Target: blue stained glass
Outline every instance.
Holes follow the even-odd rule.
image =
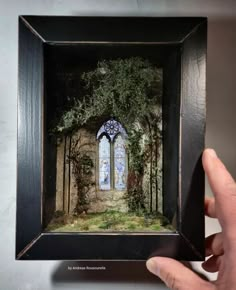
[[[115,138],[118,134],[120,134],[124,137],[127,137],[127,134],[125,130],[119,122],[113,119],[111,119],[107,121],[102,125],[97,133],[97,139],[99,139],[102,134],[105,133],[109,135],[111,141],[113,142]]]
[[[114,146],[114,155],[115,175],[115,189],[117,189],[121,190],[126,188],[126,167],[125,148],[125,144],[124,140],[121,135],[118,135],[118,136],[115,141]]]
[[[102,190],[110,190],[111,186],[110,185],[110,144],[108,138],[104,135],[101,139],[99,143],[99,188]]]

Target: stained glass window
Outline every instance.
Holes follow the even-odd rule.
[[[113,119],[109,119],[111,120],[106,121],[100,128],[97,134],[97,139],[104,133],[108,134],[112,142],[114,139],[119,133],[123,135],[121,136],[127,137],[126,131],[125,130],[121,124],[117,121]]]
[[[99,189],[104,190],[116,189],[117,190],[124,190],[126,187],[126,170],[127,172],[126,163],[126,157],[125,140],[127,136],[126,132],[122,125],[117,121],[113,119],[110,119],[103,124],[99,130],[97,134],[97,138],[99,143]]]
[[[117,135],[119,136],[115,139],[114,148],[114,161],[115,173],[114,171],[115,179],[115,186],[114,184],[115,189],[121,189],[119,190],[125,189],[126,185],[126,163],[125,148],[125,144],[124,140],[121,135]]]
[[[108,190],[111,188],[110,183],[111,185],[110,176],[110,144],[108,139],[104,134],[103,136],[100,140],[99,145],[99,185],[100,189],[104,190]]]

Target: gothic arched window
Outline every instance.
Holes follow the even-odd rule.
[[[123,190],[126,188],[127,170],[127,166],[126,145],[125,143],[127,136],[126,132],[122,125],[117,121],[113,119],[110,119],[103,124],[99,130],[97,134],[98,146],[98,159],[99,163],[98,170],[99,190],[109,190],[114,189],[119,190]]]

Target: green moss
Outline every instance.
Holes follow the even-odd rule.
[[[101,229],[105,229],[104,230],[109,228],[109,225],[106,223],[102,223],[98,226],[100,230]]]
[[[152,230],[156,231],[160,231],[161,227],[161,226],[157,224],[158,225],[153,224],[155,225],[151,225],[150,228]]]
[[[172,231],[175,229],[170,224],[162,226],[162,215],[154,216],[156,215],[146,217],[142,216],[138,216],[134,213],[123,213],[115,211],[107,211],[102,213],[92,213],[75,217],[71,217],[67,219],[68,223],[60,223],[61,219],[58,222],[58,219],[53,219],[46,229],[46,231],[61,232],[81,232],[112,231],[142,231],[146,232],[151,231]]]
[[[134,230],[138,228],[138,227],[137,223],[129,222],[128,221],[125,225],[128,230]]]

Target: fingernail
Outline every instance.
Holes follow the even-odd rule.
[[[214,149],[207,149],[209,155],[212,157],[216,158],[217,156],[217,155]]]
[[[159,268],[155,260],[155,258],[151,258],[146,262],[146,266],[149,271],[155,275],[159,276],[160,272]]]

